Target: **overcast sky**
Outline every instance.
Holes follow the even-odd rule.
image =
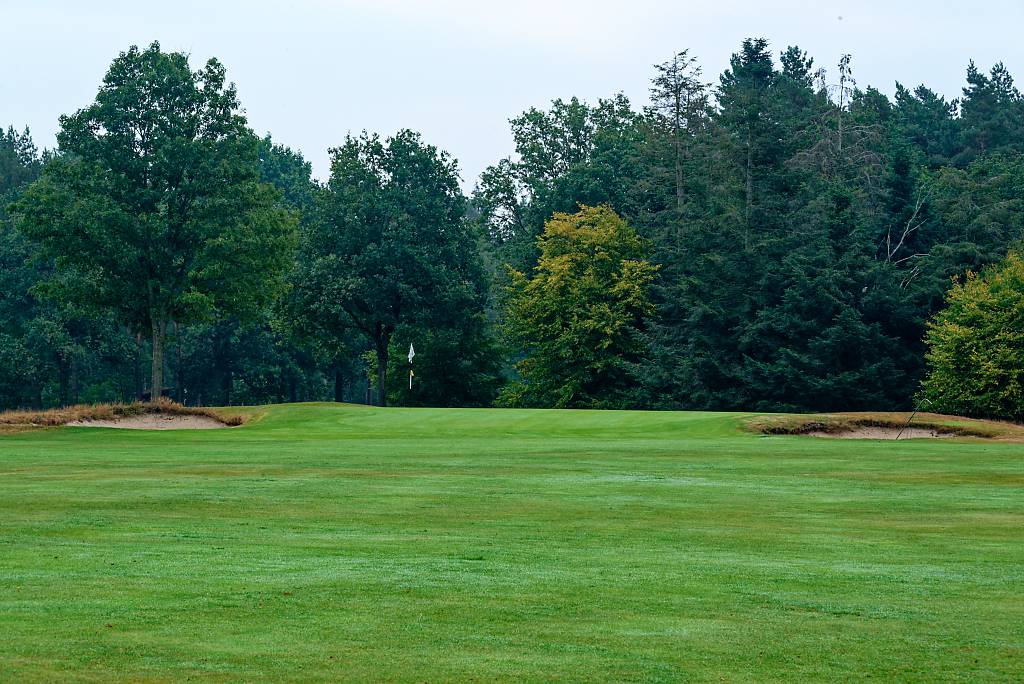
[[[959,1],[863,0],[804,2],[793,0],[520,0],[498,3],[481,0],[277,0],[177,0],[173,2],[53,0],[0,0],[0,125],[29,126],[39,146],[54,146],[58,116],[89,104],[112,58],[129,46],[159,40],[164,49],[189,52],[196,68],[212,55],[224,62],[254,129],[304,153],[320,178],[328,172],[327,149],[340,143],[346,133],[365,129],[387,134],[407,126],[458,158],[467,190],[483,168],[513,151],[507,120],[530,106],[545,106],[552,98],[576,95],[590,101],[622,91],[637,104],[644,104],[652,65],[687,47],[714,81],[745,37],[766,36],[775,52],[795,43],[832,71],[841,53],[852,53],[855,79],[891,94],[897,80],[908,86],[922,83],[950,97],[958,96],[969,59],[986,69],[1000,60],[1024,83],[1024,0]]]

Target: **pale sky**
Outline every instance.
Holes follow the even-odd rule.
[[[999,60],[1024,84],[1024,0],[959,1],[857,0],[813,2],[794,0],[522,0],[492,4],[481,0],[279,0],[177,0],[157,3],[105,0],[0,0],[0,125],[29,126],[38,145],[52,148],[60,114],[72,112],[90,103],[112,58],[131,45],[159,41],[164,49],[188,52],[196,69],[212,55],[224,62],[254,130],[302,152],[322,179],[328,172],[328,148],[340,144],[345,134],[365,129],[388,135],[403,127],[420,131],[426,141],[450,152],[460,163],[465,189],[471,189],[481,169],[514,151],[507,121],[530,106],[544,107],[554,98],[576,95],[590,101],[622,91],[637,105],[645,104],[651,66],[686,48],[701,61],[708,81],[715,81],[745,37],[767,37],[775,53],[796,43],[832,72],[842,52],[852,52],[854,75],[860,86],[873,85],[891,96],[896,81],[911,86],[923,83],[949,97],[959,96],[969,59],[986,69]]]

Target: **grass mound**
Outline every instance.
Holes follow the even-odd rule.
[[[149,414],[204,416],[220,422],[228,426],[237,426],[242,424],[245,418],[243,414],[234,414],[226,415],[221,411],[204,407],[188,407],[165,398],[161,398],[152,402],[112,403],[80,405],[38,411],[20,410],[0,413],[0,428],[16,429],[23,428],[60,426],[80,421],[115,420]]]
[[[898,430],[906,426],[911,416],[910,412],[845,412],[830,414],[794,414],[757,416],[745,422],[748,429],[764,434],[787,435],[829,434],[833,435],[852,433],[865,428],[884,428]],[[917,413],[909,424],[909,428],[932,431],[942,436],[969,437],[1010,441],[1024,441],[1024,426],[1006,422],[966,418],[932,413]]]

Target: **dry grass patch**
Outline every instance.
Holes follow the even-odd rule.
[[[86,423],[94,421],[114,421],[151,415],[174,416],[194,416],[205,417],[219,422],[227,426],[238,426],[244,422],[244,416],[234,413],[227,415],[216,409],[201,407],[188,407],[164,398],[151,402],[114,403],[72,406],[38,411],[9,411],[0,413],[0,433],[24,428],[61,426],[71,423]]]
[[[777,415],[758,416],[746,422],[747,429],[764,434],[812,435],[841,437],[861,435],[865,438],[895,438],[882,436],[885,431],[899,430],[906,425],[911,416],[910,412],[844,412],[831,414]],[[1024,426],[1007,422],[966,418],[941,414],[921,412],[915,415],[902,438],[931,436],[940,437],[969,437],[1010,441],[1024,441]]]

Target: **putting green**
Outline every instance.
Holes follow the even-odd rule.
[[[253,409],[260,417],[228,430],[151,432],[67,427],[0,436],[0,681],[524,681],[765,681],[824,680],[1008,681],[1024,679],[1024,445],[953,440],[847,441],[749,434],[739,429],[741,414],[629,412],[389,409],[310,404]]]

